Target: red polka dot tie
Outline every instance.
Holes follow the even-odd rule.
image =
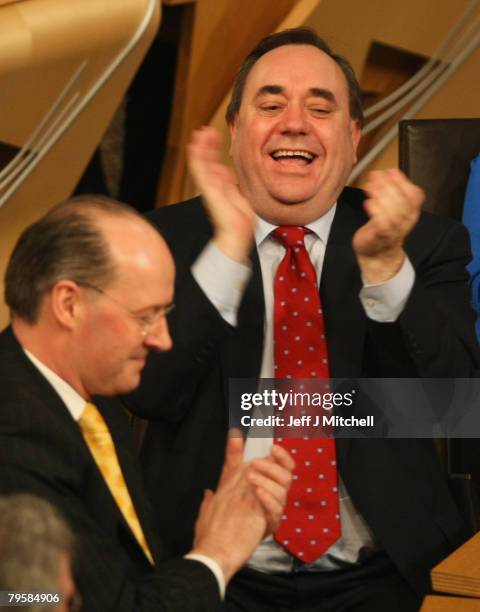
[[[273,233],[274,238],[286,248],[286,253],[277,270],[274,283],[274,346],[275,378],[298,379],[314,378],[328,381],[329,375],[327,348],[325,337],[324,322],[315,271],[305,247],[304,236],[309,231],[301,227],[279,227]],[[276,441],[290,452],[296,463],[293,480],[280,526],[275,535],[275,539],[294,556],[307,563],[315,562],[340,536],[340,524],[335,442],[333,438],[307,437],[297,438],[278,436]],[[292,389],[293,382],[287,386]]]

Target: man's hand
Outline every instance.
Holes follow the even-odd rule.
[[[375,284],[387,281],[399,271],[405,258],[405,254],[403,246],[406,237],[417,223],[424,198],[424,194],[421,189],[409,181],[403,173],[395,168],[383,171],[374,171],[369,174],[364,188],[368,196],[364,204],[365,209],[370,218],[368,222],[357,231],[353,238],[353,245],[364,281],[369,284]]]
[[[254,215],[250,204],[240,193],[235,176],[232,170],[220,162],[220,148],[221,138],[219,133],[212,127],[204,127],[193,132],[191,141],[187,147],[189,168],[192,176],[204,199],[208,213],[214,226],[214,239],[217,245],[225,255],[238,262],[246,262],[252,246],[254,225]]]
[[[195,545],[192,552],[204,554],[218,562],[224,574],[226,581],[243,566],[263,537],[274,531],[278,526],[289,489],[294,462],[288,453],[280,446],[273,446],[269,457],[257,459],[247,464],[243,463],[243,439],[230,436],[227,446],[226,458],[219,485],[216,492],[206,491],[195,528]]]

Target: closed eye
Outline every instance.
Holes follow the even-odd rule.
[[[268,104],[263,104],[259,106],[260,110],[268,113],[269,112],[274,112],[278,111],[282,109],[282,105],[274,103],[270,103]]]
[[[313,107],[309,110],[315,115],[327,115],[331,113],[331,109],[330,108],[320,107]]]

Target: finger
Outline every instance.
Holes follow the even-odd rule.
[[[209,512],[208,511],[208,510],[212,502],[214,495],[213,491],[209,489],[205,489],[200,507],[199,513]]]
[[[187,146],[187,158],[189,169],[195,180],[201,182],[204,176],[212,173],[220,165],[220,155],[221,139],[219,134],[212,128],[205,127],[198,130],[193,131],[190,142]]]
[[[229,478],[234,472],[239,470],[243,463],[244,441],[239,430],[232,428],[229,432],[227,441],[224,464],[220,480],[220,485],[224,484],[225,480]]]
[[[257,487],[256,492],[257,499],[259,500],[266,515],[268,527],[267,531],[271,533],[275,531],[279,526],[283,510],[283,505],[278,502],[270,493],[261,487]]]
[[[255,459],[249,467],[249,472],[252,474],[258,474],[263,476],[284,487],[288,488],[291,485],[292,475],[291,471],[276,463],[270,459],[266,458],[262,459]]]
[[[386,172],[389,180],[397,186],[397,187],[406,197],[417,200],[423,196],[423,190],[419,186],[414,183],[402,172],[396,168],[389,168]]]
[[[272,498],[276,500],[280,508],[284,508],[287,499],[288,487],[283,486],[268,478],[258,473],[249,473],[248,478],[249,482],[256,488],[254,489],[260,488],[269,493]]]
[[[228,432],[226,451],[226,464],[230,467],[234,468],[243,464],[244,442],[243,437],[239,429],[235,428],[231,428]]]
[[[423,202],[424,196],[423,190],[413,183],[399,170],[394,167],[384,171],[375,171],[369,174],[365,187],[366,191],[375,197],[380,197],[384,195],[394,198],[394,202],[400,200],[404,206],[419,208]]]
[[[292,457],[290,453],[284,448],[276,444],[274,444],[271,449],[271,455],[278,464],[282,466],[287,470],[292,471],[295,467],[295,462]]]
[[[205,161],[218,161],[221,148],[222,139],[220,133],[212,127],[204,126],[193,131],[191,137],[188,147],[192,148],[194,152],[198,153]]]

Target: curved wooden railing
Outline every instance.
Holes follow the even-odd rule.
[[[2,0],[0,6],[0,272],[2,279],[8,256],[20,232],[53,205],[70,195],[123,96],[158,29],[160,17],[159,0],[23,0],[6,3]],[[3,305],[0,309],[0,324],[4,324],[8,316]]]

